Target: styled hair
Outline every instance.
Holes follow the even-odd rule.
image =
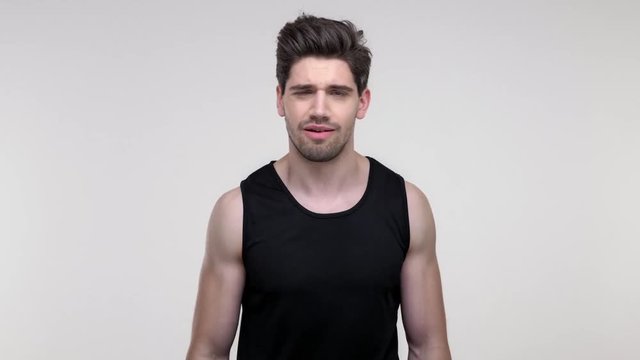
[[[276,68],[276,76],[283,93],[290,74],[291,67],[299,60],[304,57],[311,56],[330,58],[337,58],[345,61],[349,66],[357,87],[358,94],[361,95],[367,85],[371,61],[371,51],[365,45],[364,32],[360,30],[351,22],[346,20],[340,21],[302,14],[294,21],[288,23],[279,31],[276,54],[277,61]]]

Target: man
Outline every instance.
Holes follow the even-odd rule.
[[[303,15],[279,31],[277,51],[277,110],[284,119],[289,137],[289,152],[279,160],[271,162],[253,173],[236,188],[222,195],[214,207],[208,228],[206,252],[202,268],[191,342],[187,358],[191,360],[227,359],[237,329],[241,305],[243,309],[238,348],[238,360],[278,359],[309,360],[364,359],[398,359],[397,311],[400,304],[411,359],[443,360],[450,359],[440,278],[435,249],[435,232],[432,214],[426,197],[419,189],[372,158],[363,156],[354,150],[354,127],[356,119],[365,117],[371,97],[367,84],[371,55],[364,43],[363,33],[350,23]]]

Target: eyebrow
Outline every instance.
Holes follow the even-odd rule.
[[[290,91],[303,91],[314,90],[317,88],[313,85],[307,84],[301,84],[299,85],[294,85],[289,88]],[[344,85],[329,85],[327,90],[338,90],[346,92],[353,92],[354,90],[352,87]]]

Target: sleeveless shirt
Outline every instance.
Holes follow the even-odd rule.
[[[366,189],[363,196],[355,206],[345,211],[327,214],[315,213],[303,207],[288,190],[274,168],[273,161],[257,170],[241,182],[243,209],[243,258],[245,270],[245,284],[242,300],[242,313],[238,349],[238,360],[398,360],[397,315],[401,299],[400,284],[401,268],[409,246],[409,222],[404,178],[368,156],[370,167]]]

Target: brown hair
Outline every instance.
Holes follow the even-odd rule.
[[[289,76],[290,68],[300,59],[307,56],[315,56],[341,59],[347,62],[353,75],[360,96],[367,86],[371,60],[371,51],[365,45],[364,33],[351,22],[346,20],[340,21],[312,16],[313,15],[301,14],[295,21],[287,23],[279,32],[276,54],[277,59],[276,70],[276,76],[283,93]]]

